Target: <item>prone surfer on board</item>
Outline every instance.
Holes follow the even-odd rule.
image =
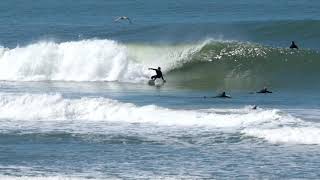
[[[222,93],[214,97],[215,98],[231,98],[231,96],[226,94],[226,92],[222,92]]]
[[[272,93],[272,91],[269,91],[265,86],[264,88],[257,92],[255,93],[261,93],[265,94],[268,93]]]
[[[149,68],[149,70],[153,70],[156,71],[156,75],[152,76],[151,79],[152,80],[156,80],[158,78],[162,78],[163,82],[166,82],[165,78],[164,80],[161,70],[161,69],[159,66],[157,69],[151,68]]]

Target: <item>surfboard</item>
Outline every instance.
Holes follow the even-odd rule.
[[[148,85],[153,86],[155,85],[155,80],[149,80],[148,83]]]
[[[153,86],[160,87],[164,85],[164,82],[161,80],[149,80],[148,83],[148,85]]]

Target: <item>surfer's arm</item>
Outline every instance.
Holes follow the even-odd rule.
[[[157,69],[151,68],[147,68],[150,70],[155,70]]]

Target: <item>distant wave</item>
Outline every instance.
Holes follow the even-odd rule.
[[[124,44],[111,40],[84,40],[60,43],[48,42],[40,42],[23,47],[17,47],[13,49],[4,48],[0,48],[0,80],[11,81],[45,81],[49,80],[66,81],[113,81],[139,83],[145,82],[154,72],[148,71],[148,67],[154,67],[161,66],[166,75],[169,80],[168,85],[182,85],[193,87],[208,87],[243,88],[270,85],[274,87],[295,86],[299,86],[304,83],[308,85],[314,85],[320,74],[318,70],[320,55],[318,52],[310,50],[300,50],[296,51],[287,49],[267,47],[258,44],[230,41],[222,41],[208,40],[195,43],[170,45],[166,44],[161,45],[147,44]]]
[[[241,133],[245,136],[259,138],[275,143],[317,144],[320,144],[320,124],[307,122],[276,109],[263,109],[253,110],[249,107],[237,109],[197,109],[189,110],[164,108],[154,105],[140,106],[130,103],[124,103],[114,100],[106,98],[91,98],[67,99],[59,94],[11,94],[5,93],[0,95],[0,118],[1,134],[13,132],[16,136],[18,131],[20,134],[43,133],[57,132],[59,136],[64,133],[87,134],[98,133],[109,133],[111,127],[104,123],[126,123],[133,124],[140,123],[149,126],[156,126],[160,127],[170,134],[172,128],[190,128],[196,130],[200,130],[204,128],[211,131],[224,131],[237,133]],[[148,128],[142,131],[147,134]],[[107,130],[101,130],[106,126]],[[92,125],[96,123],[100,125]]]

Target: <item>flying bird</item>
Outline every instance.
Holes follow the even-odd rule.
[[[130,18],[126,16],[121,16],[117,18],[113,21],[117,22],[121,20],[127,20],[131,25],[132,22]]]

